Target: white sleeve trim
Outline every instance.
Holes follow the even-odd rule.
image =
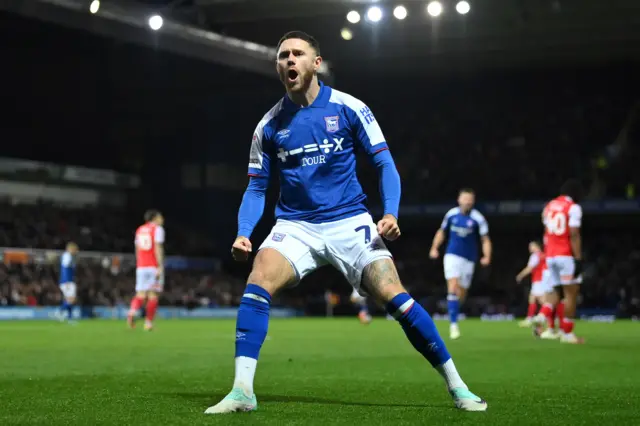
[[[62,267],[68,267],[71,265],[72,261],[72,257],[70,253],[68,252],[64,252],[61,259],[61,263]]]
[[[530,257],[527,266],[531,268],[535,268],[540,262],[540,258],[539,254],[535,253],[534,253],[530,255]]]
[[[456,207],[451,209],[445,214],[441,227],[442,230],[446,230],[448,223],[449,219],[453,216],[459,213],[459,209],[460,208]]]
[[[263,117],[256,127],[252,139],[249,162],[248,167],[251,169],[262,170],[263,166],[264,152],[263,148],[264,128],[282,109],[283,102],[284,98],[283,98],[268,112]]]
[[[568,213],[569,219],[568,224],[570,228],[581,228],[582,210],[581,206],[577,204],[573,204],[570,208]]]
[[[472,210],[471,213],[471,218],[477,222],[479,227],[479,232],[480,236],[484,236],[488,235],[489,231],[488,223],[485,218],[480,212],[476,210]]]
[[[165,240],[165,232],[163,227],[159,226],[157,226],[155,230],[155,232],[154,239],[155,243],[163,244]]]
[[[374,117],[371,111],[365,103],[349,94],[333,89],[329,102],[345,106],[353,111],[358,118],[368,137],[370,145],[374,146],[381,143],[385,143],[386,141],[378,122]]]

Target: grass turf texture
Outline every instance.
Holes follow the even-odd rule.
[[[398,324],[378,318],[369,326],[361,326],[355,318],[343,319],[295,319],[271,321],[268,339],[262,351],[255,383],[259,406],[258,412],[217,416],[203,415],[204,409],[220,400],[230,389],[233,377],[234,320],[178,320],[158,321],[156,331],[127,330],[123,321],[85,321],[76,326],[49,322],[0,322],[0,402],[0,425],[30,424],[35,425],[205,425],[342,425],[445,425],[637,425],[640,420],[640,324],[620,321],[612,324],[578,322],[576,330],[587,338],[587,344],[574,346],[534,339],[528,329],[519,329],[514,322],[461,322],[462,338],[452,343],[445,338],[460,372],[473,391],[489,401],[488,413],[466,413],[455,410],[439,376],[406,340]],[[439,329],[445,336],[448,324],[439,322]]]

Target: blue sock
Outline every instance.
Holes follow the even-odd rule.
[[[367,301],[368,300],[364,299],[360,301],[357,304],[359,308],[359,313],[361,313],[368,314],[369,312]]]
[[[68,305],[69,305],[66,299],[63,299],[61,303],[60,310],[61,315],[68,311]]]
[[[243,295],[237,316],[236,334],[235,357],[249,357],[257,360],[262,345],[267,335],[271,297],[265,289],[253,284],[248,284]]]
[[[68,314],[67,318],[70,320],[73,319],[73,307],[74,305],[68,302],[66,303],[66,307]]]
[[[401,325],[407,337],[416,350],[422,354],[431,364],[434,367],[441,365],[448,361],[451,357],[445,345],[438,332],[432,319],[422,306],[413,300],[409,294],[405,293],[401,293],[393,298],[386,306],[387,310]]]
[[[448,294],[447,299],[448,311],[451,324],[456,324],[458,319],[459,309],[460,305],[458,296],[455,294]]]

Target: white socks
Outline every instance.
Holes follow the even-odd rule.
[[[249,398],[253,395],[253,383],[257,364],[257,360],[249,357],[240,356],[235,358],[235,376],[233,388],[241,388]]]
[[[450,359],[443,364],[435,367],[436,369],[444,379],[446,383],[449,390],[456,388],[461,388],[468,389],[467,385],[463,382],[460,376],[457,371],[452,359]]]

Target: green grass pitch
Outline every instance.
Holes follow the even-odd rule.
[[[439,376],[406,340],[398,324],[378,318],[369,326],[361,326],[356,319],[284,319],[271,321],[268,339],[261,353],[256,380],[258,412],[217,416],[203,415],[203,411],[228,393],[233,379],[234,320],[159,320],[153,333],[126,329],[124,323],[107,320],[82,322],[76,326],[50,322],[0,322],[0,425],[380,425],[566,425],[640,425],[640,324],[622,321],[611,324],[578,322],[576,331],[587,339],[587,344],[574,346],[533,339],[529,330],[518,329],[514,322],[489,322],[469,321],[461,322],[462,338],[452,343],[445,339],[461,374],[472,390],[489,401],[488,413],[466,413],[455,410]],[[441,332],[447,331],[447,323],[438,323]]]

